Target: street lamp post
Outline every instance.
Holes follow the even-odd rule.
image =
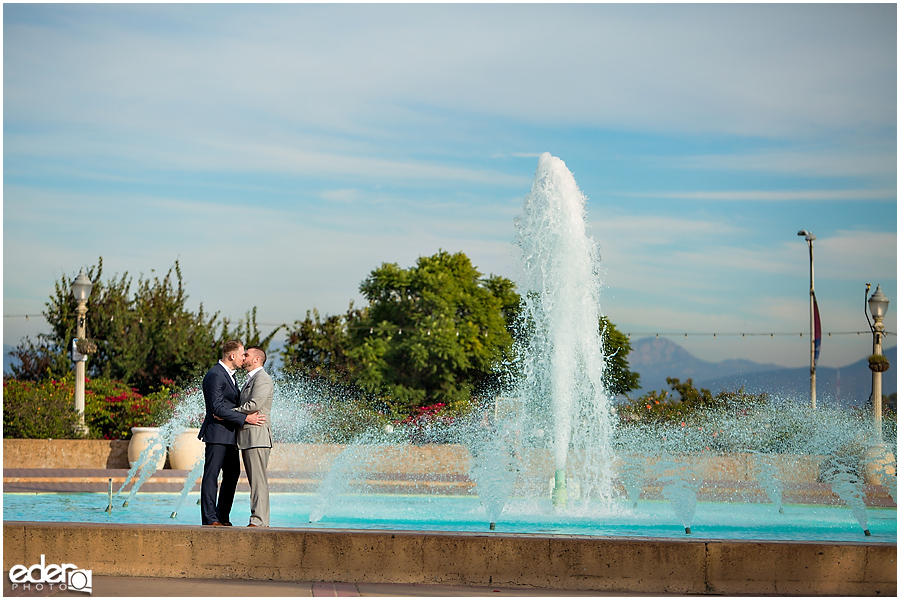
[[[876,290],[867,301],[868,307],[874,322],[870,327],[873,333],[873,357],[882,357],[882,344],[884,328],[883,320],[888,308],[889,300],[882,292],[878,284]],[[882,429],[882,374],[889,366],[886,360],[869,360],[869,366],[872,371],[872,397],[875,431],[879,439],[881,439]],[[867,292],[869,287],[867,283]]]
[[[812,409],[816,409],[816,377],[815,344],[815,330],[814,305],[815,301],[814,284],[813,242],[817,237],[813,234],[805,230],[800,230],[797,235],[804,236],[809,248],[810,268],[810,350],[811,354],[810,361],[810,405]]]
[[[76,363],[75,394],[75,407],[79,417],[79,428],[84,433],[88,432],[84,420],[85,396],[85,363],[87,359],[87,355],[78,352],[77,345],[79,340],[83,340],[85,336],[85,324],[87,308],[86,303],[92,289],[93,285],[82,269],[71,285],[71,290],[77,302],[76,315],[76,337],[73,341],[72,355]]]

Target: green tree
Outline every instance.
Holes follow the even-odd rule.
[[[632,350],[628,336],[620,332],[612,322],[603,315],[600,319],[600,328],[602,343],[605,355],[605,367],[603,377],[603,383],[609,396],[625,395],[629,392],[640,387],[639,380],[641,375],[629,369],[628,356]]]
[[[509,357],[512,341],[503,309],[509,305],[512,286],[495,277],[484,279],[465,254],[440,251],[432,256],[419,258],[415,267],[403,270],[396,263],[386,263],[374,271],[360,286],[360,291],[370,303],[356,331],[361,341],[349,353],[356,364],[357,383],[367,392],[380,396],[406,415],[415,407],[441,403],[456,407],[470,399],[473,392],[495,380],[499,363]],[[496,297],[493,290],[502,290],[506,297]]]
[[[285,346],[282,352],[284,368],[287,373],[300,373],[312,379],[323,379],[328,382],[348,385],[352,383],[353,365],[348,353],[352,347],[353,339],[350,334],[350,327],[358,330],[364,311],[354,309],[352,301],[345,315],[327,316],[323,319],[315,308],[307,312],[304,320],[295,322],[293,329],[289,330]]]
[[[88,303],[85,334],[97,347],[88,359],[87,372],[90,376],[126,381],[145,393],[171,383],[183,381],[200,373],[219,358],[219,347],[224,340],[244,336],[246,343],[268,344],[275,332],[261,340],[256,324],[256,308],[233,331],[227,318],[220,320],[217,313],[207,313],[201,303],[196,313],[186,307],[187,295],[184,289],[180,266],[177,260],[163,277],[138,278],[135,293],[131,293],[133,280],[127,273],[104,280],[102,256],[96,265],[85,270],[94,285]],[[75,334],[76,302],[70,291],[72,279],[64,275],[57,283],[43,313],[52,331],[39,335],[36,343],[27,338],[13,353],[21,363],[10,370],[16,379],[39,380],[49,377],[60,379],[71,370],[70,345]]]
[[[511,331],[519,303],[514,284],[507,279],[497,276],[482,277],[465,254],[440,251],[431,257],[420,257],[415,267],[404,269],[393,263],[384,263],[363,281],[360,290],[370,305],[359,311],[350,306],[345,315],[322,318],[315,310],[290,330],[284,353],[286,369],[355,386],[370,398],[380,400],[396,417],[411,414],[416,407],[444,403],[455,409],[461,408],[471,397],[497,384],[499,364],[510,357],[512,341]]]

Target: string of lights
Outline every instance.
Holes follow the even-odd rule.
[[[670,332],[660,333],[654,332],[650,333],[636,332],[625,333],[629,338],[634,337],[686,337],[712,337],[739,336],[743,338],[750,337],[800,337],[809,336],[809,332],[728,332],[724,333],[716,332]],[[843,335],[871,335],[871,331],[852,331],[822,332],[829,337]],[[896,332],[889,332],[885,331],[884,335],[896,335]]]
[[[634,337],[663,337],[667,338],[676,337],[688,338],[693,337],[740,337],[744,338],[751,337],[800,337],[809,336],[809,332],[707,332],[696,331],[692,332],[623,332],[630,339]],[[871,330],[864,331],[845,331],[823,332],[827,337],[849,335],[871,335]],[[23,318],[27,321],[31,318],[43,318],[43,314],[6,314],[3,318]],[[384,331],[384,326],[377,326],[373,328],[369,326],[346,326],[342,329],[366,329]],[[256,326],[278,327],[290,324],[271,322],[258,322]],[[414,331],[416,327],[392,327],[399,330]],[[885,331],[884,335],[897,335],[896,332]],[[317,326],[317,330],[323,329]],[[430,330],[435,328],[426,328]]]

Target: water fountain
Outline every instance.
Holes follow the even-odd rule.
[[[322,444],[329,410],[345,410],[330,391],[299,379],[279,379],[271,419],[276,440],[276,469],[288,481],[315,481],[313,493],[285,484],[274,492],[272,522],[274,527],[469,531],[610,537],[735,539],[848,541],[863,536],[885,544],[896,544],[896,452],[870,438],[871,431],[852,413],[822,407],[814,414],[789,399],[774,398],[766,404],[706,411],[700,422],[659,425],[619,420],[603,388],[604,351],[598,326],[601,315],[598,250],[585,231],[585,199],[563,161],[544,153],[516,224],[522,267],[519,289],[524,301],[513,376],[504,395],[450,426],[435,422],[425,434],[399,422],[386,428],[376,423],[352,440],[336,445]],[[199,472],[194,468],[177,497],[152,496],[147,503],[179,523],[196,524],[200,514],[177,514]],[[204,408],[200,391],[187,395],[174,420],[160,430],[169,442]],[[158,523],[158,517],[130,513],[139,502],[107,513],[99,501],[90,521]],[[865,485],[860,459],[880,447],[877,463],[883,488]],[[16,520],[15,498],[4,502],[4,518]],[[132,499],[146,478],[142,472],[128,499]],[[438,443],[414,444],[423,437]]]
[[[529,421],[534,422],[549,413],[552,417],[552,450],[554,470],[553,504],[561,509],[567,507],[567,473],[571,468],[582,487],[582,498],[610,500],[611,442],[609,405],[602,382],[604,364],[602,343],[598,326],[600,319],[600,286],[598,249],[585,232],[585,199],[570,171],[561,160],[546,153],[540,157],[532,189],[524,201],[523,213],[517,220],[517,241],[522,253],[523,276],[519,286],[523,301],[523,318],[519,348],[521,371],[515,394],[526,401]],[[570,451],[579,458],[577,462],[569,461]]]

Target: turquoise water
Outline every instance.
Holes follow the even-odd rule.
[[[577,508],[557,513],[549,503],[513,499],[496,523],[496,533],[518,533],[650,538],[866,542],[897,543],[896,508],[866,508],[866,517],[871,536],[864,536],[863,529],[848,506],[785,505],[783,515],[771,504],[697,502],[689,536],[668,501],[641,501],[635,509],[628,503],[614,504],[609,510],[598,507]],[[434,495],[344,495],[331,502],[323,518],[317,523],[308,523],[310,514],[321,500],[316,494],[272,493],[271,498],[271,526],[295,528],[482,532],[489,531],[488,518],[477,497]],[[3,493],[3,517],[5,521],[26,521],[200,525],[199,493],[190,494],[172,519],[180,493],[139,493],[125,509],[121,506],[124,498],[114,501],[112,512],[107,514],[108,498],[106,493]],[[237,493],[231,521],[238,527],[249,521],[249,493]]]

